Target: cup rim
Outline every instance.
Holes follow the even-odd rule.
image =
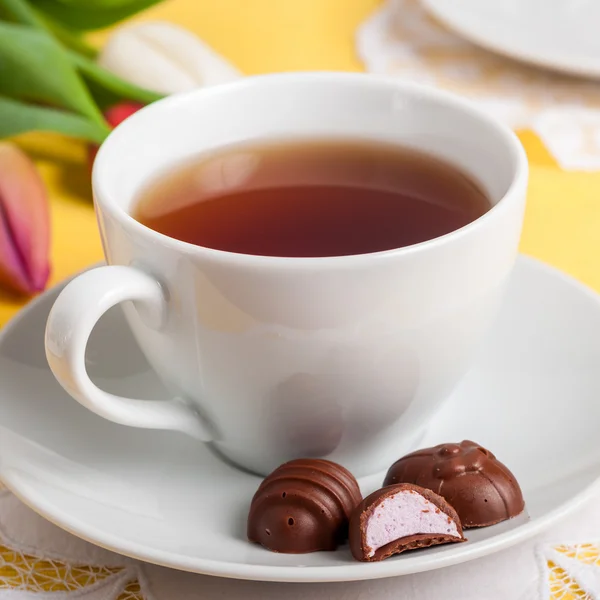
[[[94,204],[109,213],[136,234],[148,237],[180,254],[199,256],[211,261],[232,263],[242,266],[285,268],[289,269],[342,268],[376,260],[396,259],[439,247],[456,240],[479,228],[504,210],[511,198],[517,200],[527,187],[529,167],[525,151],[517,136],[511,129],[476,106],[466,98],[444,90],[410,82],[404,82],[392,77],[362,73],[336,72],[280,73],[250,76],[228,83],[171,95],[144,107],[128,118],[111,132],[97,153],[92,170],[92,185],[94,193]],[[384,86],[399,92],[429,100],[469,114],[482,121],[495,130],[514,162],[515,166],[511,181],[506,191],[491,208],[478,218],[463,226],[443,235],[414,244],[392,249],[368,253],[336,256],[314,257],[286,257],[245,254],[201,246],[173,238],[143,225],[121,206],[105,187],[103,172],[111,159],[108,153],[110,139],[147,113],[175,109],[180,105],[188,103],[191,99],[240,90],[248,86],[255,86],[276,79],[301,83],[312,82],[345,83],[369,86]]]

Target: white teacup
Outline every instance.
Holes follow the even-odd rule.
[[[51,311],[46,332],[46,353],[52,372],[71,396],[97,414],[117,423],[138,427],[179,430],[212,444],[221,455],[252,471],[265,474],[289,458],[317,456],[337,461],[359,476],[384,469],[415,443],[430,418],[463,376],[502,299],[502,292],[515,262],[523,218],[528,168],[524,151],[513,133],[453,95],[372,76],[323,73],[262,76],[164,99],[138,112],[115,130],[99,150],[92,175],[96,210],[108,265],[81,274],[64,289]],[[284,258],[243,255],[199,247],[164,236],[138,223],[130,214],[137,192],[157,173],[203,151],[242,141],[299,138],[362,138],[396,143],[443,157],[472,175],[488,193],[494,205],[483,217],[447,235],[409,247],[363,255],[327,258]],[[174,397],[161,403],[114,396],[96,387],[86,373],[84,354],[90,332],[104,311],[121,302],[131,327],[145,355]]]

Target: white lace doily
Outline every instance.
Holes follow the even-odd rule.
[[[330,584],[275,584],[229,580],[184,573],[141,563],[98,548],[66,533],[35,514],[5,489],[0,489],[0,600],[344,600],[500,600],[600,600],[600,495],[567,521],[540,538],[485,558],[442,570],[410,576],[372,581]],[[192,537],[203,532],[189,531]]]
[[[600,170],[600,84],[547,72],[512,61],[478,48],[445,29],[426,13],[418,0],[387,0],[382,8],[363,24],[357,34],[358,52],[367,70],[374,73],[392,75],[403,79],[442,87],[469,97],[490,114],[502,120],[515,129],[530,129],[536,131],[562,168],[573,170]]]

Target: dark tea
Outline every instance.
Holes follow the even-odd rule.
[[[407,148],[358,140],[346,141],[296,141],[242,145],[222,149],[180,165],[154,180],[140,195],[132,215],[141,223],[165,235],[200,246],[237,253],[284,257],[323,257],[362,254],[393,249],[429,240],[461,228],[484,214],[491,206],[489,198],[469,176],[447,162]]]

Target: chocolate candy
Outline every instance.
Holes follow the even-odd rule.
[[[362,499],[358,484],[353,475],[343,467],[330,461],[318,459],[298,459],[283,464],[270,474],[260,485],[252,500],[247,523],[247,535],[249,540],[276,552],[297,554],[325,550],[333,550],[347,539],[349,518],[353,510]]]
[[[429,489],[444,497],[456,510],[464,528],[489,526],[516,516],[524,510],[524,501],[520,487],[515,477],[506,466],[496,459],[492,453],[474,442],[466,440],[459,444],[451,443],[419,450],[400,459],[389,468],[383,484],[412,483]]]
[[[350,522],[350,546],[353,557],[360,561],[379,561],[407,550],[426,547],[439,544],[464,541],[460,520],[455,510],[440,496],[427,489],[409,484],[398,484],[379,489],[364,499],[352,514]]]

